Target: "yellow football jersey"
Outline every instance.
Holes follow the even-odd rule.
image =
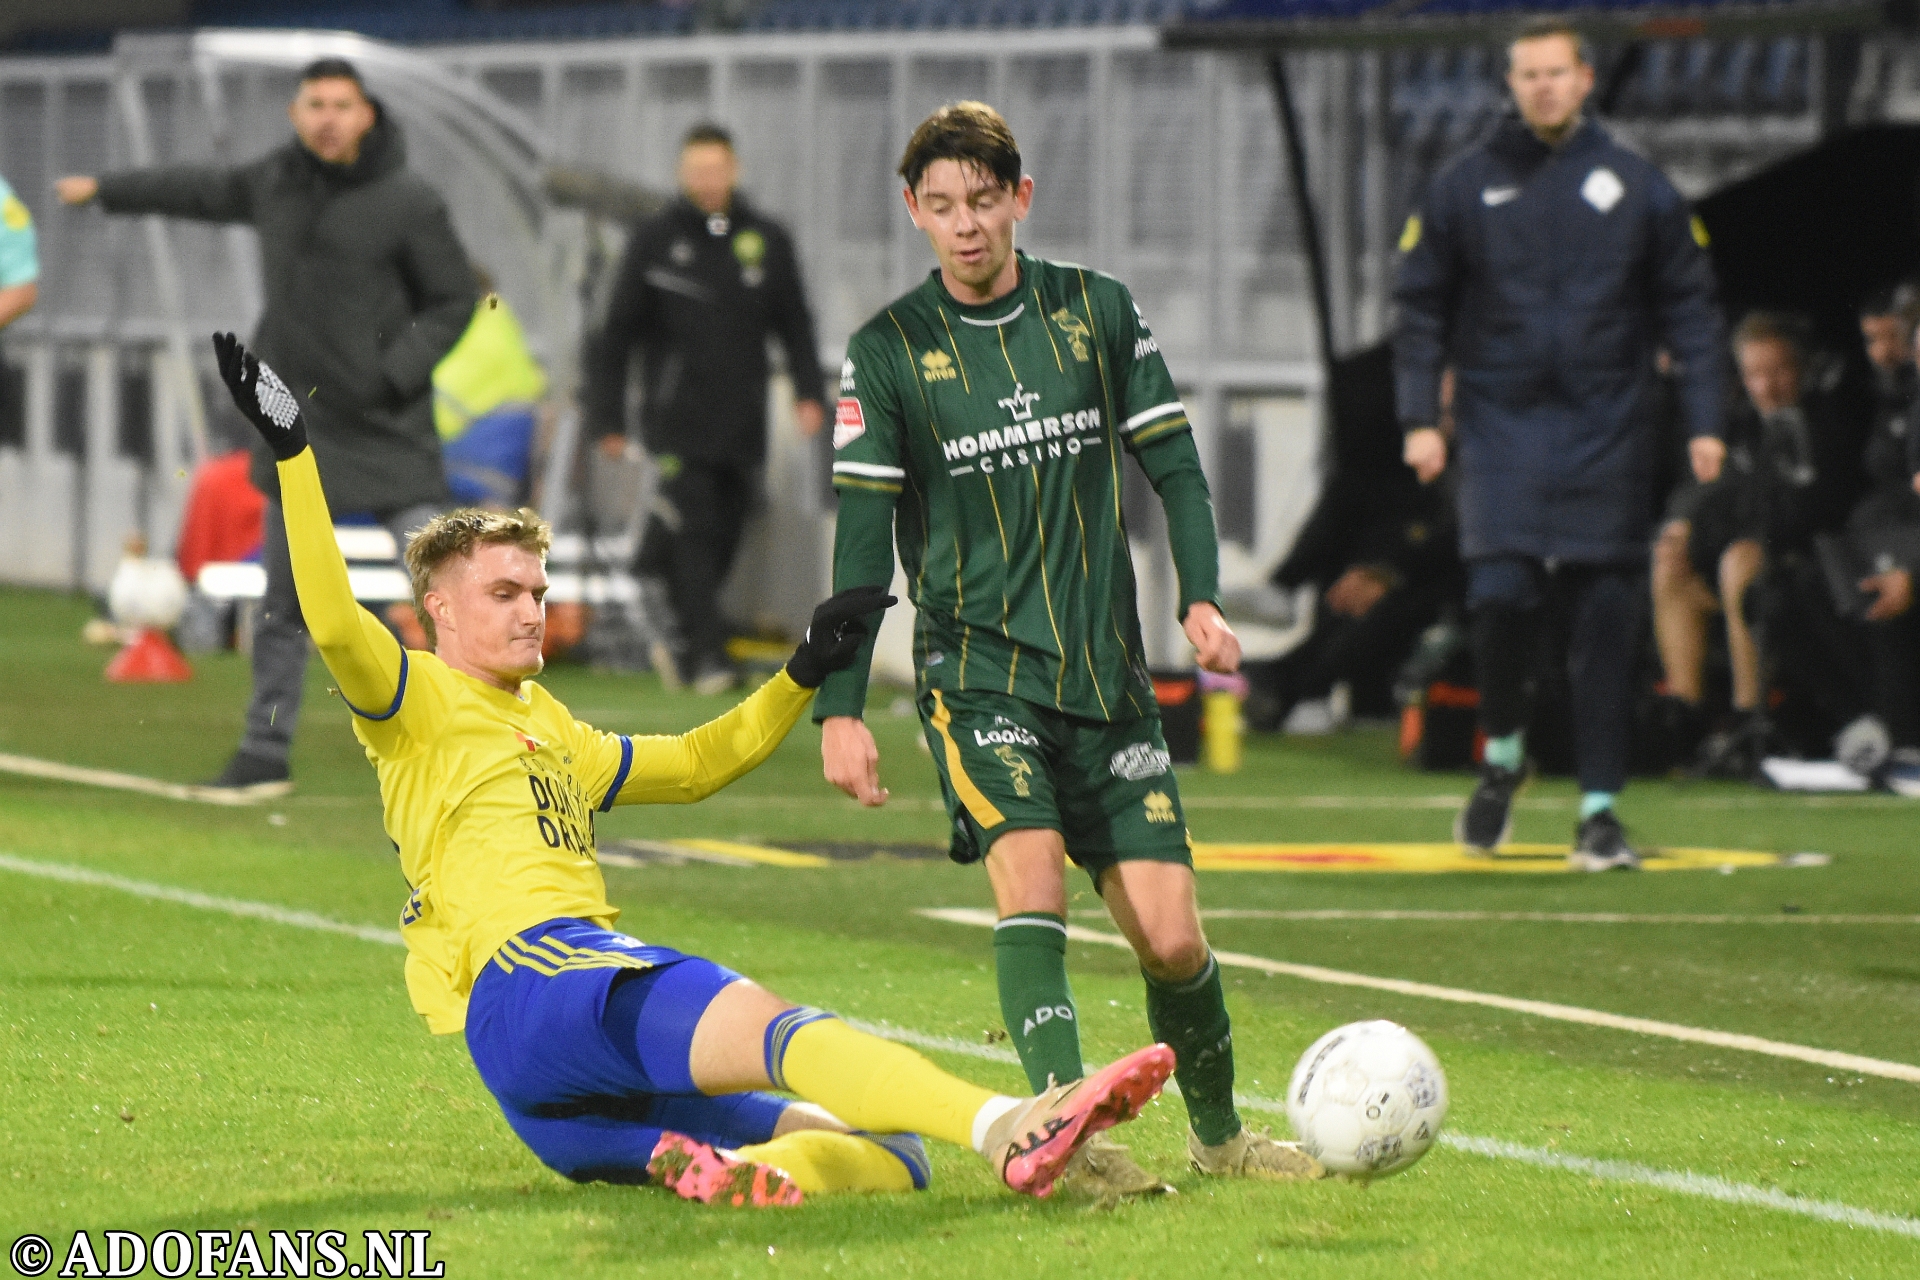
[[[619,913],[609,904],[595,853],[594,815],[622,803],[693,803],[763,762],[802,714],[813,695],[782,671],[728,713],[683,735],[631,737],[595,730],[531,680],[512,693],[454,669],[429,652],[404,651],[380,623],[354,603],[310,451],[279,465],[294,575],[308,629],[354,714],[354,730],[378,774],[386,825],[411,891],[401,917],[409,998],[436,1035],[461,1031],[473,978],[508,937],[551,918],[576,916],[609,926]]]

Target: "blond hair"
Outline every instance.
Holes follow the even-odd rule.
[[[552,527],[529,507],[508,513],[479,508],[464,508],[437,515],[409,535],[405,555],[410,578],[413,608],[431,646],[437,646],[437,630],[423,603],[439,568],[452,558],[471,556],[478,547],[488,545],[511,545],[535,554],[544,561],[551,547]]]

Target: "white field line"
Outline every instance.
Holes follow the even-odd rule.
[[[1607,1181],[1652,1188],[1733,1205],[1774,1210],[1849,1226],[1920,1238],[1920,1219],[1885,1214],[1836,1202],[1808,1200],[1771,1188],[1739,1183],[1686,1171],[1677,1172],[1626,1161],[1586,1157],[1484,1137],[1443,1132],[1438,1142],[1459,1151]],[[896,1027],[892,1023],[847,1019],[849,1025],[876,1035],[919,1048],[1015,1065],[1019,1060],[1013,1050]],[[1284,1100],[1237,1093],[1234,1102],[1243,1110],[1285,1115]],[[1178,1093],[1170,1080],[1167,1092]]]
[[[1571,913],[1503,911],[1388,909],[1312,909],[1290,910],[1220,908],[1201,910],[1202,918],[1227,920],[1324,921],[1384,921],[1471,923],[1498,922],[1599,924],[1614,925],[1920,925],[1920,914],[1834,914],[1778,913],[1773,914]],[[1106,919],[1108,913],[1099,909],[1086,909],[1073,914]]]
[[[254,797],[236,796],[227,789],[207,788],[167,782],[136,775],[72,765],[0,752],[0,771],[34,777],[152,795],[168,799],[228,805],[249,805],[257,802]]]
[[[1217,963],[1328,984],[1380,990],[1410,996],[1502,1009],[1527,1015],[1791,1059],[1859,1074],[1920,1083],[1920,1066],[1673,1023],[1614,1014],[1569,1005],[1525,999],[1279,961],[1239,952],[1215,951]],[[996,922],[993,911],[958,907],[954,909],[919,909],[917,915],[956,924],[991,928]],[[1130,944],[1120,935],[1069,925],[1070,940],[1130,949]]]
[[[1467,1152],[1610,1181],[1653,1187],[1689,1196],[1795,1214],[1846,1225],[1920,1238],[1920,1220],[1879,1213],[1835,1202],[1800,1199],[1777,1190],[1613,1160],[1592,1159],[1480,1137],[1442,1133],[1440,1143]],[[73,865],[38,862],[0,853],[0,869],[59,882],[111,889],[144,898],[278,924],[346,935],[365,941],[403,947],[399,931],[333,920],[310,912],[270,904],[204,894],[171,886],[134,880]],[[1015,1065],[1019,1057],[1010,1049],[923,1033],[889,1024],[848,1018],[848,1024],[879,1036],[921,1048]],[[1284,1115],[1282,1101],[1236,1093],[1236,1104],[1250,1110]]]
[[[130,879],[80,866],[32,861],[0,852],[0,869],[39,878],[109,889],[152,900],[165,901],[198,909],[296,927],[351,936],[364,941],[404,947],[402,936],[397,930],[338,921],[315,913],[270,904],[223,897],[180,888]]]
[[[258,798],[234,795],[225,789],[184,784],[8,753],[0,753],[0,772],[158,796],[176,800],[235,806],[262,803]],[[1402,796],[1383,795],[1367,796],[1314,795],[1294,796],[1189,796],[1181,804],[1189,810],[1280,810],[1383,811],[1456,810],[1466,801],[1464,795],[1430,794]],[[1669,796],[1663,802],[1666,807],[1684,809],[1750,809],[1783,803],[1812,808],[1837,807],[1858,808],[1897,807],[1911,803],[1898,796],[1772,794],[1762,792],[1739,796]],[[781,796],[731,795],[723,793],[704,801],[709,807],[751,809],[844,804],[843,798],[828,791],[815,795]],[[1576,798],[1520,797],[1514,803],[1516,808],[1545,811],[1571,810],[1577,807]],[[890,806],[918,811],[945,811],[939,798],[901,796],[890,801]],[[287,797],[282,804],[363,803],[351,797]]]

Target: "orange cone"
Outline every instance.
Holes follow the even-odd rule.
[[[152,628],[144,628],[122,648],[105,669],[105,678],[112,682],[135,683],[183,682],[192,679],[192,668],[162,631]]]

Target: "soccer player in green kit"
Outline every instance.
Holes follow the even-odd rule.
[[[900,164],[909,214],[930,240],[940,267],[851,338],[836,412],[834,481],[839,496],[835,588],[891,582],[895,540],[918,614],[913,646],[919,709],[952,822],[952,858],[985,863],[998,908],[995,955],[1003,1017],[1035,1087],[1083,1075],[1077,1020],[1066,972],[1066,860],[1087,871],[1144,970],[1149,1027],[1176,1051],[1193,1167],[1201,1173],[1291,1179],[1324,1176],[1306,1153],[1246,1128],[1234,1109],[1231,1029],[1218,971],[1199,920],[1189,841],[1141,643],[1134,576],[1120,504],[1122,448],[1134,456],[1163,502],[1180,586],[1180,621],[1203,669],[1235,671],[1241,650],[1217,608],[1217,548],[1210,497],[1186,414],[1155,340],[1123,284],[1100,273],[1015,252],[1015,227],[1030,211],[1034,186],[1004,119],[985,103],[944,106],[916,129]],[[850,669],[828,678],[816,701],[826,779],[870,807],[884,803],[874,739],[862,720],[872,642]],[[1099,1143],[1077,1158],[1063,1184],[1106,1197],[1171,1190],[1116,1146]]]

